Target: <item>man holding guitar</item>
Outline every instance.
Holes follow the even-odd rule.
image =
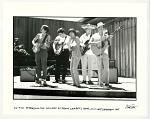
[[[106,36],[105,32],[106,30],[104,28],[104,24],[101,22],[100,21],[97,25],[98,31],[98,33],[95,33],[92,37],[89,43],[91,44],[91,49],[93,53],[97,56],[98,71],[99,83],[98,82],[99,86],[105,86],[108,90],[109,88],[109,63],[108,48],[110,44],[110,40],[112,39],[113,35],[109,35],[107,34]]]
[[[68,47],[69,49],[70,36],[69,36],[65,34],[65,30],[63,28],[59,28],[57,31],[58,35],[55,39],[53,45],[53,49],[56,56],[56,63],[55,78],[55,82],[53,83],[59,83],[60,77],[60,71],[61,61],[63,66],[62,79],[62,83],[65,83],[66,81],[65,79],[67,71],[67,67],[69,63],[69,55],[70,55],[69,51]]]
[[[32,41],[33,47],[33,52],[35,53],[35,57],[37,68],[37,73],[38,83],[39,81],[41,85],[46,85],[47,71],[47,59],[48,57],[47,48],[51,47],[50,46],[50,35],[47,34],[48,30],[49,32],[49,27],[47,25],[43,25],[41,28],[41,33],[38,33],[36,36]],[[41,77],[41,68],[43,71],[43,77]]]
[[[84,29],[85,29],[85,33],[80,37],[80,44],[81,48],[80,46],[81,52],[82,57],[81,55],[82,70],[83,80],[82,84],[83,83],[87,84],[86,83],[87,68],[88,66],[88,84],[93,84],[93,82],[91,80],[92,70],[92,66],[94,59],[95,58],[96,58],[92,51],[91,51],[89,43],[90,39],[92,36],[92,29],[95,29],[96,27],[96,26],[89,24],[84,25],[80,26]]]

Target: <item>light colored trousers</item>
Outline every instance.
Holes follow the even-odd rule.
[[[98,71],[99,85],[101,84],[99,83],[108,83],[109,85],[109,59],[108,54],[104,53],[103,55],[99,56],[97,56]]]
[[[95,58],[95,55],[88,55],[86,54],[82,56],[81,57],[82,71],[83,80],[86,81],[87,71],[87,66],[88,68],[88,80],[91,80],[92,70],[92,66],[94,62]]]
[[[81,58],[76,59],[76,58],[71,57],[70,66],[70,70],[73,80],[73,85],[78,86],[80,86],[80,83],[78,71],[78,66],[80,59]]]

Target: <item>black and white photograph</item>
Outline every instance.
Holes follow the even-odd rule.
[[[149,72],[148,57],[149,21],[148,17],[149,9],[147,0],[140,2],[77,2],[78,1],[70,2],[45,2],[47,1],[40,2],[3,2],[2,21],[2,36],[3,41],[1,44],[3,54],[2,61],[2,83],[0,83],[2,88],[3,110],[3,115],[16,115],[20,116],[25,115],[32,115],[38,118],[42,117],[55,118],[55,116],[68,116],[73,119],[82,116],[89,118],[103,118],[107,117],[112,118],[121,117],[119,118],[134,117],[147,117],[148,111],[148,78]]]
[[[47,16],[43,17],[37,16],[14,16],[13,19],[13,57],[13,77],[14,75],[13,84],[14,82],[13,93],[14,99],[74,99],[99,100],[136,100],[136,51],[137,17],[76,17],[74,18],[69,16],[65,17],[55,17]]]

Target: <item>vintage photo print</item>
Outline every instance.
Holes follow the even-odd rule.
[[[13,67],[14,84],[13,91],[13,99],[70,99],[103,100],[136,100],[136,60],[137,26],[137,17],[78,17],[74,18],[69,16],[63,17],[58,16],[54,18],[51,16],[40,17],[24,16],[13,16],[13,40],[14,38]],[[61,42],[63,42],[63,38],[68,37],[64,40],[71,40],[70,34],[68,33],[71,28],[74,28],[78,32],[76,36],[80,42],[80,48],[79,52],[82,56],[78,56],[79,60],[77,66],[74,66],[73,67],[77,67],[77,73],[73,79],[72,69],[72,63],[76,63],[76,61],[71,62],[72,54],[69,48],[71,43],[67,45],[62,46],[62,43],[54,44],[59,37]],[[40,30],[44,24],[49,30],[47,33],[50,38],[45,40],[49,40],[49,46],[47,49],[42,49],[35,53],[34,48],[33,42],[39,38],[42,33]],[[104,53],[100,55],[101,49],[96,46],[98,45],[91,45],[90,40],[94,38],[99,32],[99,26],[102,22],[104,27],[103,33],[104,32],[102,44],[109,43],[105,47]],[[38,73],[38,68],[43,67],[42,62],[43,64],[42,57],[46,57],[45,59],[47,63],[46,70],[46,77],[44,71],[45,70],[40,70],[40,77]],[[102,78],[101,76],[99,79],[98,64],[100,62],[103,64],[100,66]],[[76,81],[79,76],[79,83],[77,86]],[[42,84],[44,79],[45,77],[45,85]],[[60,53],[58,54],[56,53],[56,49]],[[41,63],[41,67],[39,66],[38,62]],[[100,56],[103,59],[99,60]]]
[[[147,12],[147,3],[87,3],[80,3],[76,2],[72,3],[40,2],[5,2],[3,5],[3,46],[8,46],[3,48],[3,77],[3,109],[5,114],[17,114],[48,115],[85,115],[85,113],[89,115],[99,115],[110,116],[114,115],[139,116],[147,116],[147,34],[148,19]]]

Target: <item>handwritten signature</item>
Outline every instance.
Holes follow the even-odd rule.
[[[128,103],[125,108],[126,109],[136,109],[136,107],[139,107],[137,105],[133,104],[129,105]]]

